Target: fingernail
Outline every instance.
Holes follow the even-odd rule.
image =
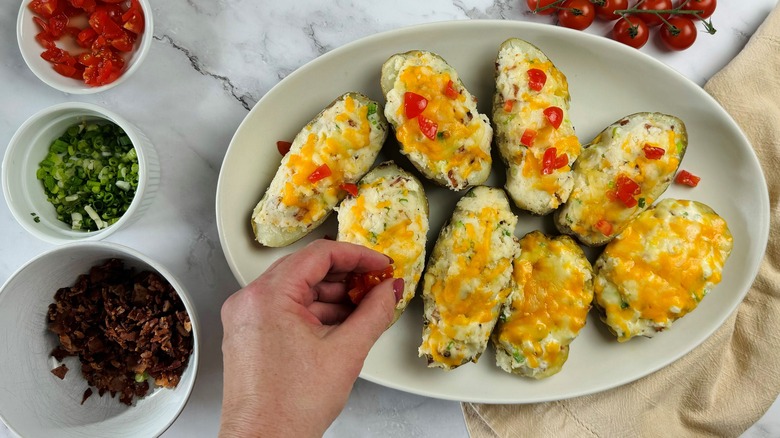
[[[401,300],[403,296],[404,286],[404,279],[402,278],[398,278],[393,281],[393,289],[395,297],[397,303]]]
[[[394,260],[389,256],[385,256],[389,259],[389,263],[391,264],[394,264]]]

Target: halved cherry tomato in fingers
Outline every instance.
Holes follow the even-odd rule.
[[[684,50],[693,45],[697,37],[697,30],[695,25],[691,19],[683,16],[673,16],[661,27],[660,34],[661,39],[670,50]]]
[[[346,287],[348,295],[353,304],[359,304],[368,292],[385,280],[393,277],[394,269],[392,265],[390,265],[384,269],[362,273],[348,273],[345,279]]]

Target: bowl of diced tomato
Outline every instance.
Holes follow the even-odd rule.
[[[65,93],[76,94],[88,94],[104,91],[125,81],[140,67],[150,48],[153,32],[151,8],[148,0],[23,0],[19,12],[17,24],[17,40],[23,58],[34,74],[46,84]]]

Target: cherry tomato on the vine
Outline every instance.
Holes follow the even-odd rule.
[[[646,23],[641,19],[635,16],[626,16],[617,21],[612,31],[612,36],[615,40],[627,45],[639,49],[647,43],[649,36],[649,29]]]
[[[683,5],[681,9],[686,10],[692,10],[694,11],[699,10],[703,12],[697,14],[699,18],[705,19],[710,17],[714,12],[716,8],[717,4],[717,0],[691,0]]]
[[[620,15],[615,14],[613,11],[627,9],[628,7],[628,0],[598,0],[594,2],[597,18],[607,21],[611,21],[620,18]]]
[[[668,10],[673,9],[672,0],[646,0],[636,6],[637,9],[649,11]],[[669,18],[669,14],[641,13],[637,13],[636,16],[640,18],[650,27],[652,27],[661,24],[664,20]]]
[[[558,13],[558,23],[563,26],[574,29],[581,30],[585,29],[592,24],[595,18],[595,8],[589,0],[567,0],[562,3]]]
[[[684,50],[690,47],[695,41],[698,33],[694,22],[689,18],[682,16],[674,16],[668,19],[668,24],[664,24],[660,31],[660,37],[669,49],[674,50]]]
[[[555,3],[560,0],[527,0],[527,4],[530,11],[537,14],[544,15],[551,15],[557,11],[557,8],[553,6],[545,9],[537,10],[551,5]]]

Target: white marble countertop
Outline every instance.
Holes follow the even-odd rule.
[[[220,305],[238,286],[222,254],[215,223],[214,204],[217,178],[224,153],[236,128],[253,105],[282,78],[317,56],[362,37],[403,26],[447,20],[486,19],[526,20],[552,23],[552,18],[529,15],[522,0],[452,0],[372,2],[300,0],[296,2],[237,0],[189,0],[176,2],[152,0],[155,27],[151,52],[139,71],[123,85],[100,94],[87,96],[64,95],[41,82],[27,68],[16,45],[15,24],[19,0],[0,0],[6,12],[0,18],[0,155],[15,131],[30,115],[53,104],[69,101],[91,102],[112,109],[141,128],[157,147],[162,167],[161,188],[150,211],[134,225],[107,238],[153,256],[177,275],[195,298],[204,329],[202,360],[197,384],[186,409],[164,436],[213,436],[217,434],[221,399],[221,326],[219,316]],[[467,436],[459,404],[404,393],[359,380],[343,413],[329,429],[325,436],[371,436],[394,437],[437,436]],[[701,85],[736,56],[778,0],[727,1],[721,0],[713,20],[719,31],[713,37],[702,33],[693,47],[683,52],[667,52],[652,40],[643,50]],[[4,202],[0,206],[0,281],[5,281],[22,264],[51,247],[26,233],[14,220]],[[780,403],[776,402],[767,415],[743,436],[750,438],[780,436]],[[610,26],[597,23],[586,32],[607,36]],[[0,423],[0,438],[11,433]]]

